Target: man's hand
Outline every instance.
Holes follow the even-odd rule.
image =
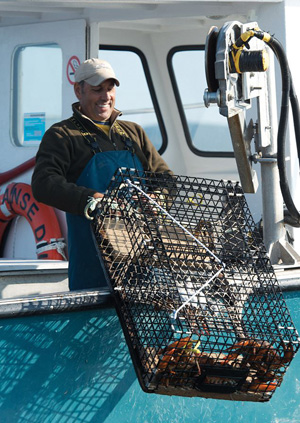
[[[97,192],[93,195],[93,198],[103,198],[104,194]]]
[[[92,220],[95,218],[92,216],[92,212],[96,209],[97,203],[102,199],[104,195],[101,193],[96,192],[93,196],[94,197],[89,197],[86,205],[84,211],[84,215],[88,220]]]

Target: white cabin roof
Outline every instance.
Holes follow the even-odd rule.
[[[63,1],[53,0],[0,0],[0,26],[18,25],[74,19],[86,19],[88,23],[97,22],[118,22],[118,28],[122,27],[122,22],[130,21],[132,29],[146,28],[150,31],[168,31],[169,28],[174,30],[174,26],[191,28],[195,26],[203,26],[210,19],[215,25],[217,21],[231,20],[232,16],[241,15],[248,19],[252,15],[254,19],[258,8],[263,4],[274,4],[283,2],[285,0],[266,0],[260,1],[246,0],[217,0],[213,1],[207,0],[103,0],[67,0]]]

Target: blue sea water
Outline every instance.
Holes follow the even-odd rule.
[[[5,319],[0,321],[0,423],[7,423],[161,423],[219,423],[223,421],[229,423],[300,423],[300,353],[297,354],[284,377],[282,385],[278,388],[269,402],[263,403],[241,402],[196,398],[171,397],[144,393],[139,386],[117,316],[113,308],[78,312]],[[295,326],[300,330],[300,292],[286,293],[285,298]]]

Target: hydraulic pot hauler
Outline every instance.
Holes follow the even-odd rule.
[[[295,227],[300,227],[300,215],[294,203],[289,186],[286,167],[286,136],[290,103],[292,109],[297,147],[298,159],[300,154],[300,134],[299,107],[292,80],[291,74],[283,47],[273,36],[259,29],[257,23],[242,24],[236,21],[224,23],[220,30],[216,27],[211,28],[207,37],[205,56],[205,68],[208,87],[204,94],[204,101],[207,108],[211,103],[217,103],[220,113],[227,118],[241,182],[244,192],[249,193],[255,193],[258,185],[256,173],[252,168],[252,162],[259,162],[261,166],[261,177],[264,241],[272,263],[293,264],[300,261],[300,257],[289,243],[286,236],[285,224]],[[276,102],[272,96],[275,91],[275,87],[273,63],[270,48],[274,53],[280,65],[282,84],[282,94],[280,115],[277,134],[277,117]],[[245,120],[245,111],[251,107],[251,100],[257,98],[257,124],[253,124],[252,119],[247,126]],[[251,153],[250,143],[253,136],[256,153]],[[282,197],[286,206],[283,206]]]

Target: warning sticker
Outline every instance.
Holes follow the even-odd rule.
[[[80,61],[78,57],[76,56],[72,56],[69,60],[67,66],[67,77],[70,84],[74,85],[75,83],[75,72],[79,65],[80,65]]]

